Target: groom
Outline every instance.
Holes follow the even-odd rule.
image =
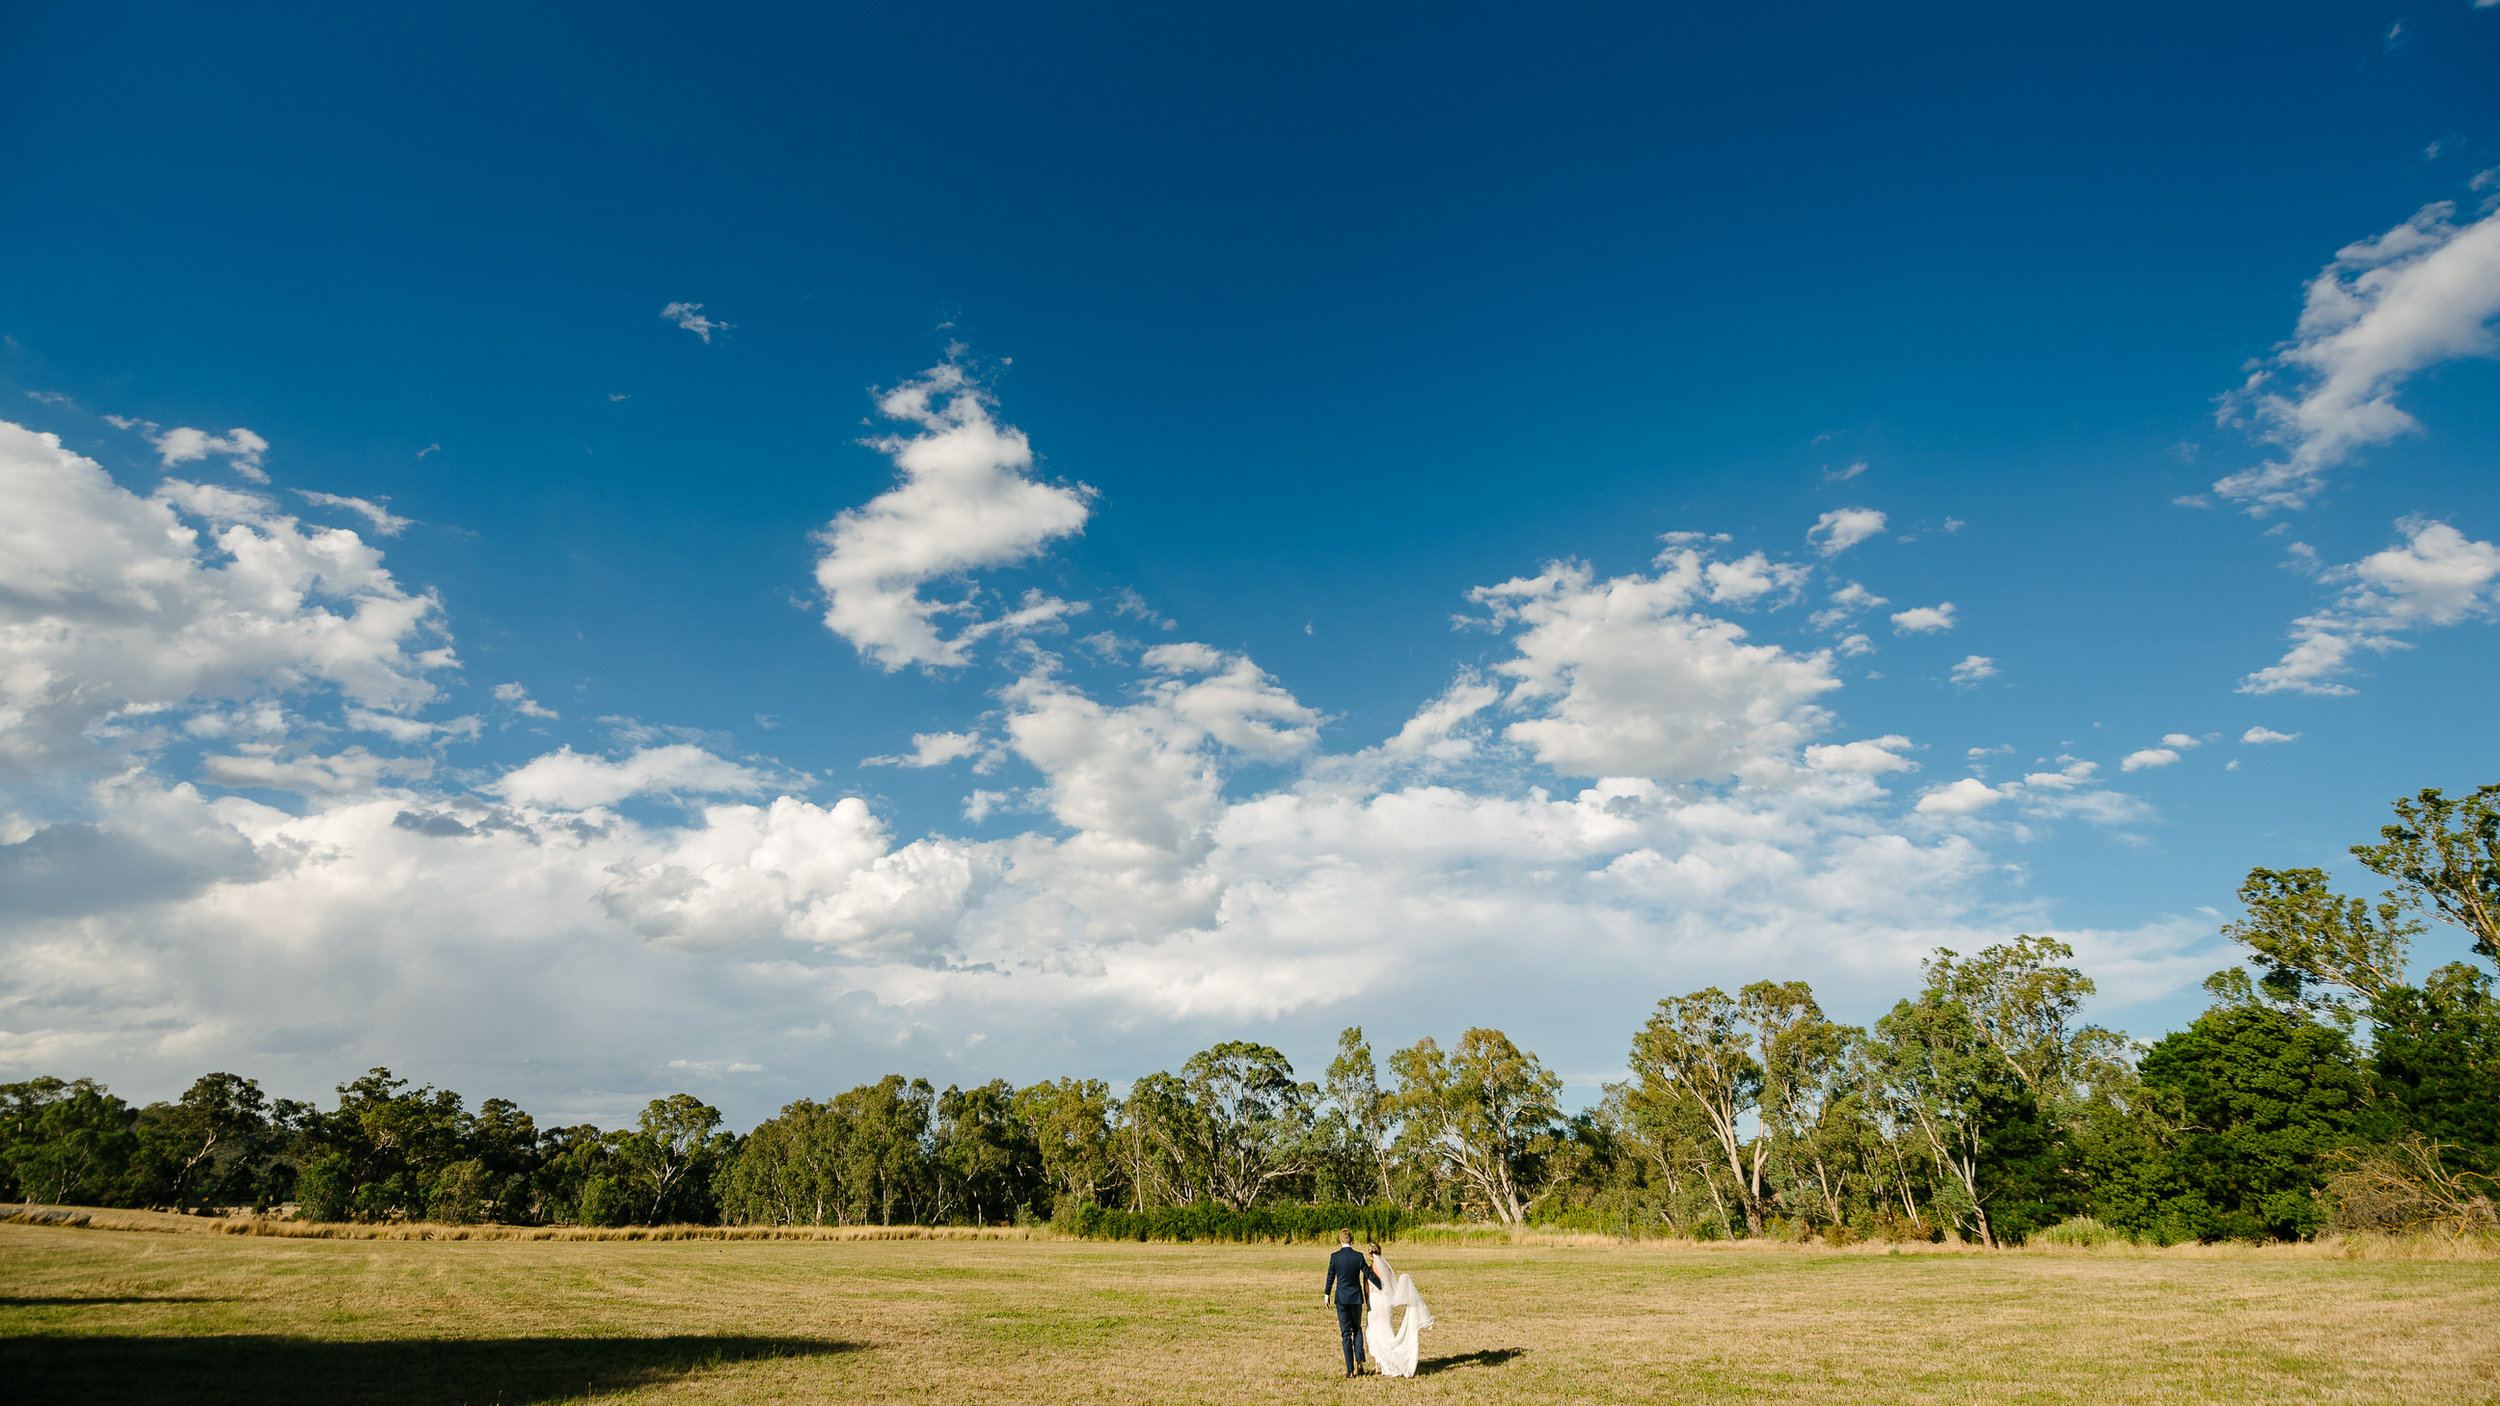
[[[1380,1284],[1378,1277],[1367,1265],[1362,1254],[1352,1247],[1351,1229],[1340,1229],[1338,1249],[1330,1256],[1323,1292],[1323,1302],[1333,1302],[1336,1308],[1347,1377],[1354,1377],[1363,1355],[1363,1325],[1366,1281],[1375,1288]]]

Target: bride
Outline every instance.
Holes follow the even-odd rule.
[[[1420,1330],[1433,1326],[1433,1316],[1415,1287],[1411,1275],[1395,1273],[1376,1242],[1367,1245],[1369,1266],[1383,1288],[1371,1297],[1365,1328],[1365,1345],[1383,1376],[1413,1377],[1418,1367]],[[1405,1313],[1392,1328],[1392,1310],[1403,1306]]]

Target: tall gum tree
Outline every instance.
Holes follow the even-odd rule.
[[[1498,1030],[1473,1028],[1464,1032],[1456,1048],[1445,1054],[1430,1037],[1392,1055],[1391,1068],[1401,1083],[1395,1100],[1408,1137],[1505,1224],[1522,1224],[1541,1193],[1529,1186],[1562,1118],[1555,1100],[1562,1081]]]

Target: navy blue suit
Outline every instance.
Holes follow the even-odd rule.
[[[1364,1255],[1349,1246],[1341,1246],[1330,1256],[1323,1294],[1336,1307],[1347,1376],[1355,1375],[1358,1363],[1363,1359],[1363,1317],[1366,1283],[1377,1288],[1381,1282],[1368,1266]]]

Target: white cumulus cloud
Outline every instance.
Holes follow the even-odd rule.
[[[190,427],[179,427],[151,437],[163,465],[169,468],[215,455],[223,457],[240,476],[257,483],[266,483],[270,480],[262,465],[263,458],[270,446],[264,438],[247,428],[234,428],[221,436]]]
[[[1917,980],[1917,959],[1939,944],[1971,951],[2012,931],[2057,932],[1986,846],[2064,815],[2111,826],[2143,814],[2073,758],[1999,787],[1971,778],[1898,799],[1884,779],[1916,772],[1913,737],[1834,733],[1832,656],[1755,640],[1724,614],[1776,606],[1800,589],[1796,569],[1758,553],[1718,561],[1709,538],[1677,542],[1644,573],[1610,577],[1567,563],[1473,593],[1490,655],[1424,687],[1410,717],[1379,745],[1331,751],[1323,714],[1243,652],[1159,634],[1079,665],[1027,648],[971,715],[914,736],[910,761],[973,757],[1007,775],[963,802],[984,837],[901,837],[873,800],[814,796],[809,779],[665,727],[620,726],[614,752],[555,748],[484,778],[439,752],[479,722],[427,718],[434,670],[452,667],[435,604],[398,586],[355,531],[305,528],[253,494],[180,482],[139,498],[42,436],[0,433],[0,742],[60,813],[0,816],[0,1068],[89,1071],[145,1096],[224,1066],[308,1093],[377,1062],[613,1127],[654,1094],[693,1087],[743,1121],[897,1067],[965,1081],[1048,1069],[1120,1078],[1245,1033],[1301,1054],[1372,1010],[1445,1012],[1498,991],[1500,1024],[1561,1069],[1607,1069],[1659,993],[1806,970],[1833,1011],[1864,1020]],[[1049,598],[931,594],[936,583],[1023,558],[1086,522],[1083,493],[1033,482],[1030,450],[959,383],[925,379],[888,400],[900,481],[823,535],[835,628],[875,665],[959,659],[970,640],[1052,619]],[[2178,954],[2200,934],[2161,926],[2074,939],[2143,996],[2189,986],[2209,965]],[[518,683],[491,688],[504,717],[545,715]],[[434,753],[384,757],[384,740]]]
[[[2180,760],[2180,753],[2171,747],[2141,749],[2126,755],[2121,762],[2121,770],[2128,772],[2170,766]]]
[[[1878,775],[1891,772],[1917,770],[1917,764],[1900,754],[1914,745],[1908,737],[1897,734],[1843,744],[1814,745],[1803,749],[1806,766],[1818,771]]]
[[[1558,562],[1534,578],[1518,578],[1471,593],[1499,628],[1517,627],[1516,656],[1493,667],[1513,682],[1505,705],[1535,715],[1507,726],[1504,734],[1559,771],[1578,776],[1630,775],[1689,780],[1782,771],[1797,747],[1828,726],[1828,713],[1813,700],[1840,685],[1825,654],[1796,655],[1775,644],[1748,644],[1742,627],[1691,610],[1709,591],[1703,567],[1688,557],[1659,574],[1597,580],[1584,565]]]
[[[2242,736],[2241,740],[2244,744],[2255,745],[2269,745],[2289,742],[2297,739],[2300,734],[2280,732],[2263,726],[2251,726]]]
[[[1986,656],[1971,653],[1950,670],[1950,680],[1958,686],[1971,687],[1986,679],[1997,676],[2000,672],[1995,660]]]
[[[371,546],[344,529],[308,529],[256,495],[172,480],[146,499],[117,486],[96,463],[63,449],[57,438],[0,422],[0,569],[0,766],[42,766],[86,755],[89,729],[106,726],[127,738],[186,707],[329,688],[366,709],[407,716],[437,696],[428,674],[453,664],[434,597],[401,588]]]
[[[1818,630],[1836,629],[1861,612],[1890,603],[1887,598],[1874,594],[1855,581],[1844,584],[1829,594],[1827,608],[1814,613],[1809,622]]]
[[[1825,558],[1833,557],[1884,531],[1887,520],[1886,515],[1879,511],[1862,507],[1849,507],[1823,513],[1806,535],[1809,542],[1814,544]]]
[[[923,593],[933,583],[1028,560],[1054,539],[1080,532],[1088,517],[1089,488],[1042,483],[1027,476],[1034,455],[1022,431],[996,423],[984,392],[957,366],[947,363],[888,393],[878,402],[881,413],[919,428],[874,442],[896,465],[901,481],[863,506],[840,513],[818,536],[817,582],[826,595],[825,623],[870,661],[891,672],[914,663],[936,667],[962,666],[972,643],[991,634],[1030,629],[1056,621],[1074,607],[1032,592],[1017,610],[987,618],[977,590],[955,600],[936,600]],[[940,625],[950,617],[967,622],[950,635]]]
[[[1994,805],[2006,799],[2006,794],[1975,778],[1966,777],[1926,792],[1917,802],[1915,808],[1919,813],[1935,815],[1967,815]]]
[[[612,759],[575,752],[569,747],[537,757],[488,784],[486,791],[517,803],[576,810],[607,806],[636,795],[688,795],[755,794],[766,788],[769,779],[756,769],[721,758],[698,746],[682,743],[638,749],[625,757]]]
[[[1930,607],[1916,607],[1894,614],[1890,617],[1897,634],[1935,633],[1952,630],[1956,622],[1956,607],[1949,601]]]

